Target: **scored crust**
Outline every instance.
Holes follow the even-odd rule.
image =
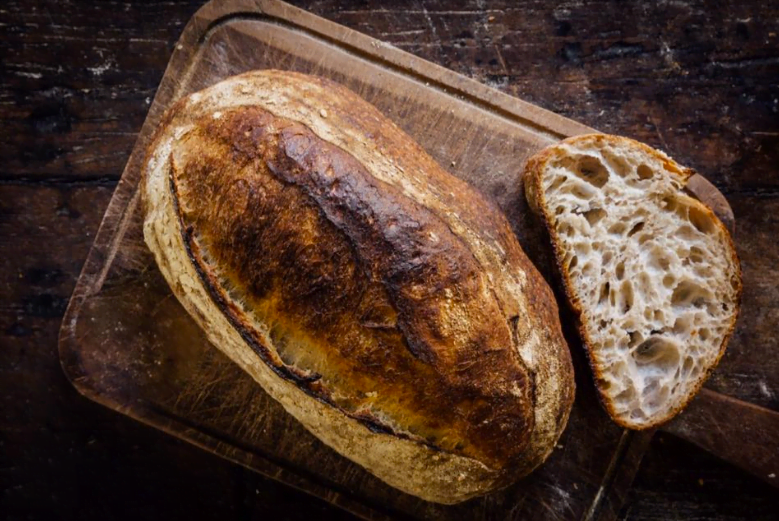
[[[548,456],[566,423],[573,398],[572,370],[552,293],[524,255],[502,214],[464,183],[446,173],[409,138],[370,105],[345,88],[320,78],[279,71],[259,71],[236,76],[182,100],[167,113],[149,148],[143,183],[144,236],[173,292],[216,345],[244,369],[309,430],[331,447],[397,488],[431,501],[455,503],[505,485],[539,465]]]
[[[549,234],[566,297],[577,318],[579,329],[604,407],[617,424],[634,429],[654,428],[677,415],[698,391],[723,354],[735,326],[742,290],[740,265],[728,230],[703,202],[688,196],[684,188],[693,170],[682,167],[661,152],[628,138],[598,134],[572,137],[539,152],[528,161],[524,175],[526,196],[533,211],[540,215]]]

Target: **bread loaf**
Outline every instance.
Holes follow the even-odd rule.
[[[142,189],[145,216],[144,237],[174,294],[220,350],[237,363],[317,438],[396,488],[434,502],[455,503],[508,484],[540,464],[552,450],[567,421],[574,393],[572,368],[551,290],[523,253],[502,213],[466,184],[447,173],[401,130],[359,96],[331,81],[290,72],[260,71],[236,76],[181,100],[167,112],[148,150]]]
[[[735,325],[741,290],[741,276],[738,258],[728,231],[707,206],[684,191],[692,170],[680,166],[663,153],[635,141],[621,137],[597,134],[574,137],[540,152],[528,161],[524,177],[527,199],[542,218],[550,234],[569,303],[579,319],[582,339],[587,349],[602,401],[614,420],[625,427],[640,429],[653,427],[672,418],[692,398],[720,359]]]

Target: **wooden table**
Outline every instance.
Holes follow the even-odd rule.
[[[5,1],[0,7],[0,289],[0,485],[0,511],[13,519],[176,519],[180,518],[345,519],[350,517],[322,502],[210,455],[84,399],[75,392],[63,376],[56,353],[57,331],[72,288],[180,31],[201,2],[57,2]],[[513,2],[463,1],[393,2],[391,8],[376,0],[298,2],[294,4],[529,101],[602,130],[631,136],[662,148],[683,163],[696,167],[727,195],[737,216],[737,241],[745,275],[745,310],[728,354],[708,387],[775,410],[779,408],[779,351],[776,334],[779,315],[779,8],[755,0],[708,7],[702,2],[667,2],[657,6],[620,2],[564,3],[541,1],[515,8]],[[775,519],[779,508],[776,491],[762,482],[667,434],[655,437],[622,515],[629,519]]]

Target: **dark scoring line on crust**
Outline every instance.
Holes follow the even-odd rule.
[[[287,380],[291,380],[308,394],[322,402],[332,405],[347,416],[364,424],[373,432],[384,432],[417,441],[438,451],[469,457],[456,447],[445,448],[434,445],[436,438],[428,438],[420,434],[408,433],[403,436],[379,417],[378,418],[368,409],[360,407],[342,408],[335,404],[327,389],[323,387],[322,382],[306,383],[300,374],[296,374],[294,367],[287,367],[277,357],[271,346],[262,338],[257,336],[257,331],[246,318],[243,310],[229,304],[230,294],[221,283],[217,272],[213,271],[206,259],[200,259],[198,230],[192,229],[189,237],[184,236],[183,241],[188,249],[188,253],[205,286],[220,309],[227,315],[231,324],[242,337],[274,372]],[[302,122],[295,119],[282,117],[261,105],[250,104],[237,106],[235,109],[244,109],[252,107],[276,119],[282,119],[301,127],[311,139],[325,144],[356,163],[366,179],[372,185],[379,184],[396,193],[396,197],[425,212],[430,219],[442,227],[442,232],[451,235],[452,241],[461,246],[469,259],[478,269],[489,269],[492,265],[491,260],[476,255],[467,233],[458,233],[454,224],[441,213],[440,209],[447,206],[445,193],[440,190],[433,190],[430,194],[439,204],[431,208],[426,206],[389,180],[377,177],[348,150],[337,144],[323,138]],[[520,353],[516,332],[516,328],[512,328],[504,308],[505,302],[499,297],[496,282],[491,276],[483,281],[490,298],[497,307],[497,312],[506,317],[503,324],[509,335],[503,349],[514,361],[524,375],[526,390],[520,400],[524,407],[532,411],[528,414],[521,417],[528,433],[526,441],[516,455],[517,459],[523,457],[525,447],[530,445],[539,421],[537,413],[533,412],[541,399],[537,372],[526,364]],[[343,234],[351,251],[356,253],[355,258],[360,260],[364,257],[358,252],[350,234],[327,214],[320,203],[315,203],[318,213]],[[486,246],[493,250],[493,242],[514,236],[507,222],[498,220],[494,232],[489,234]],[[282,183],[296,186],[315,202],[318,198],[307,183],[293,181],[281,175],[266,163],[270,174]],[[489,199],[485,198],[466,183],[462,183],[463,187],[479,197],[484,205],[484,210],[501,215],[498,207]],[[496,259],[498,269],[503,271],[507,259],[514,258],[509,248]],[[293,154],[288,157],[284,154],[285,160],[293,160],[296,164],[304,159],[305,153],[299,157]],[[432,167],[442,174],[449,175],[439,164],[431,160]],[[406,348],[416,359],[420,358],[407,344],[406,335],[402,335]],[[185,230],[184,217],[181,208],[177,208],[181,227]],[[533,268],[525,256],[518,259],[532,272]],[[176,175],[180,173],[176,168],[171,179],[174,184],[183,181]],[[532,273],[527,273],[530,286],[536,285],[539,281],[534,278]],[[191,121],[196,124],[201,117],[208,117],[204,114],[194,117]],[[467,226],[473,234],[474,227]],[[373,113],[377,111],[374,107],[370,107]],[[521,383],[519,378],[512,382]],[[425,152],[417,146],[421,154]],[[527,306],[532,306],[532,302],[527,302]],[[178,193],[174,191],[174,196],[178,197]],[[396,131],[402,133],[400,129],[395,128]],[[498,250],[493,253],[498,256]],[[173,167],[178,166],[173,162]]]
[[[306,136],[321,142],[354,162],[353,167],[370,187],[378,191],[391,192],[396,199],[405,201],[417,211],[428,216],[450,233],[454,243],[460,245],[470,260],[483,271],[489,270],[474,253],[466,237],[456,232],[450,222],[438,211],[419,202],[400,187],[376,176],[362,164],[352,153],[341,146],[323,138],[303,122],[275,114],[261,105],[248,105],[270,115],[275,118],[289,121],[301,127]],[[266,160],[265,164],[271,174],[280,182],[299,188],[313,201],[319,215],[340,231],[361,267],[369,264],[362,254],[350,226],[338,222],[330,211],[326,210],[322,195],[317,193],[315,188],[303,182],[290,179],[281,174],[280,170]],[[401,332],[404,345],[414,358],[427,363],[426,357],[412,346],[408,340],[409,335],[401,320],[393,327]],[[381,278],[380,281],[400,318],[403,314],[398,308],[397,297],[390,281]],[[497,295],[491,279],[487,278],[489,292],[501,313],[506,316],[503,303]],[[296,167],[303,169],[305,157],[293,158],[284,147],[283,153],[286,158],[294,163]],[[525,363],[521,356],[517,355],[516,359],[533,382],[536,374]],[[519,346],[509,325],[509,339],[515,342],[509,348],[518,352]],[[439,194],[431,190],[431,193],[442,207],[447,206]],[[529,394],[534,409],[536,402],[536,396],[534,390]],[[309,156],[307,150],[302,156]],[[534,415],[529,417],[534,423]],[[444,169],[434,162],[442,170]]]
[[[368,411],[362,411],[353,413],[345,410],[336,404],[327,394],[321,383],[321,375],[303,376],[287,365],[274,363],[267,347],[257,340],[251,330],[235,313],[233,304],[227,301],[221,291],[215,287],[217,283],[214,276],[201,266],[192,247],[199,248],[194,240],[194,226],[186,225],[180,208],[178,190],[173,172],[172,154],[169,158],[170,165],[168,172],[169,188],[181,235],[189,259],[204,287],[213,301],[239,335],[269,368],[280,377],[295,384],[297,388],[301,390],[311,397],[331,407],[361,424],[374,433],[385,434],[417,443],[438,452],[447,452],[424,439],[413,435],[397,431],[390,426],[382,422]],[[466,458],[467,456],[451,453]]]
[[[469,259],[485,273],[490,271],[490,265],[475,254],[467,235],[456,232],[453,224],[440,209],[448,207],[444,194],[435,184],[428,183],[427,189],[434,200],[438,203],[438,207],[427,206],[416,199],[401,186],[379,177],[366,167],[348,150],[341,145],[324,138],[303,121],[274,113],[271,109],[259,104],[249,104],[239,106],[243,108],[251,107],[269,115],[274,118],[288,121],[301,127],[307,136],[332,148],[354,162],[355,167],[371,186],[382,186],[384,191],[391,191],[396,198],[406,201],[417,210],[424,213],[443,227],[468,255]],[[354,241],[353,235],[348,228],[336,221],[323,207],[320,195],[304,182],[297,182],[282,175],[270,164],[266,161],[269,172],[280,182],[298,187],[314,202],[318,212],[323,217],[341,232],[361,265],[366,265],[365,261]],[[536,408],[538,401],[538,389],[536,385],[537,372],[526,363],[520,352],[519,337],[515,325],[507,318],[506,325],[509,332],[510,345],[506,348],[515,353],[514,359],[522,369],[528,381],[530,391],[528,395],[532,411]],[[340,84],[324,78],[314,77],[314,83],[317,88],[337,90],[346,96],[354,96],[354,93]],[[498,296],[495,286],[500,283],[487,277],[485,282],[492,299],[504,317],[507,316],[503,300]],[[487,209],[501,216],[503,212],[492,200],[475,190],[468,183],[463,184],[482,200]],[[405,330],[399,322],[396,326],[403,334],[403,342],[414,358],[424,360],[424,357],[409,344]],[[383,116],[379,110],[370,104],[363,108],[373,117],[379,118]],[[393,301],[393,307],[397,308],[392,289],[383,280],[382,284]],[[534,431],[536,421],[535,414],[530,414],[527,419],[530,424],[530,431]],[[451,175],[437,161],[432,160],[432,165],[446,175]],[[489,242],[497,242],[498,238],[489,234],[490,241],[484,241],[488,248],[495,249]],[[300,159],[293,158],[284,150],[287,158],[300,167]],[[307,103],[306,98],[298,95],[294,100],[302,105]],[[327,107],[335,114],[341,114],[339,107],[331,105]],[[417,152],[427,154],[422,147],[412,142]],[[513,235],[508,222],[504,222],[508,235]],[[390,124],[397,132],[404,132],[390,120]],[[416,190],[425,189],[417,183],[411,182]],[[500,256],[504,261],[508,254],[504,252]],[[527,258],[530,270],[535,269]],[[533,275],[525,271],[526,279]],[[462,222],[466,228],[470,228],[469,223]],[[526,299],[526,307],[530,304]]]
[[[402,187],[376,176],[361,164],[360,167],[372,181],[396,192],[396,196],[405,200],[426,213],[445,228],[456,242],[461,244],[469,257],[482,271],[490,268],[482,259],[476,256],[467,237],[456,231],[452,222],[436,209],[424,205],[405,192]],[[529,366],[521,355],[514,331],[508,319],[504,321],[509,334],[509,344],[505,348],[514,354],[514,360],[521,368],[527,379],[529,389],[527,398],[531,409],[535,410],[539,400],[538,389],[536,383],[537,371]],[[313,138],[334,148],[359,164],[360,162],[351,152],[342,146],[322,137],[304,122],[293,118],[279,115],[263,105],[254,103],[229,106],[227,110],[251,107],[258,109],[276,118],[283,119],[302,126]],[[341,84],[322,77],[313,77],[315,87],[335,89],[347,96],[356,96],[353,92]],[[351,235],[339,225],[317,204],[319,213],[343,233],[351,250],[356,253],[355,258],[362,261],[362,256],[354,245]],[[463,181],[463,185],[482,200],[488,210],[502,216],[502,212],[495,202]],[[503,300],[496,293],[495,282],[491,278],[487,278],[486,285],[492,299],[504,317],[509,314],[505,312]],[[449,206],[444,195],[443,186],[439,187],[433,184],[426,186],[430,194],[442,208]],[[270,170],[280,182],[296,185],[302,189],[315,201],[318,200],[304,184],[292,182]],[[360,99],[372,116],[380,118],[385,116],[374,106]],[[525,272],[529,282],[533,285],[531,272],[535,268],[526,256]],[[403,334],[403,341],[409,351],[415,358],[425,360],[408,344],[407,335]],[[531,433],[536,427],[536,416],[533,412],[526,417]],[[433,166],[446,175],[451,176],[437,161],[431,160]],[[491,241],[485,241],[489,249],[495,249],[490,243],[498,240],[499,236],[490,235]],[[405,135],[404,131],[389,119],[389,123],[395,131]],[[427,155],[426,151],[412,140],[415,151]],[[503,252],[498,265],[502,270],[507,253]],[[303,104],[309,103],[306,99],[297,94],[294,99]],[[505,221],[506,233],[510,236],[514,236],[507,221]],[[334,113],[339,111],[338,107],[328,106]],[[425,189],[415,182],[416,189]],[[205,100],[199,100],[196,105],[201,105]],[[526,300],[525,304],[528,308],[531,304]],[[398,323],[397,328],[405,333]],[[207,117],[204,112],[201,117]],[[543,280],[539,273],[537,277]]]

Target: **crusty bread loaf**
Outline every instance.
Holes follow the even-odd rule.
[[[180,101],[167,112],[148,150],[142,189],[145,216],[144,237],[174,293],[216,346],[250,374],[302,424],[325,443],[395,487],[433,502],[455,503],[508,484],[540,464],[552,450],[567,421],[574,394],[571,360],[560,329],[557,307],[550,289],[523,253],[502,213],[466,184],[445,172],[413,141],[373,107],[346,88],[330,81],[291,72],[259,71],[233,77]]]
[[[625,427],[640,429],[656,426],[678,413],[695,394],[722,355],[737,318],[741,288],[740,266],[729,233],[709,208],[686,193],[684,187],[692,171],[682,167],[661,152],[627,138],[597,134],[574,137],[543,150],[528,161],[524,178],[527,200],[541,216],[550,234],[568,301],[579,319],[581,336],[586,347],[602,401],[614,420]]]

